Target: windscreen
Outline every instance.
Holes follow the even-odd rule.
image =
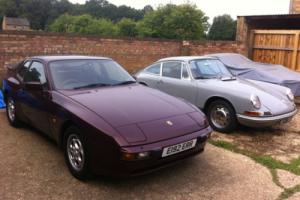
[[[85,60],[69,60],[55,61],[51,62],[49,66],[51,75],[54,83],[55,88],[59,90],[69,90],[76,89],[93,87],[110,86],[118,85],[126,83],[134,83],[135,81],[128,72],[123,69],[119,64],[112,60],[104,60],[96,59],[94,60],[90,59]]]
[[[232,75],[223,63],[216,59],[204,59],[200,60],[197,60],[191,61],[190,66],[192,74],[195,79],[208,78],[215,78],[232,76]]]

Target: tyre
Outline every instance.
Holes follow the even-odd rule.
[[[231,105],[231,104],[223,100],[216,100],[209,104],[207,111],[207,114],[208,120],[212,128],[217,131],[224,133],[229,133],[233,131],[237,128],[238,122],[237,123],[236,113],[234,109]]]
[[[19,127],[20,125],[20,121],[17,114],[17,110],[16,103],[14,99],[12,97],[8,96],[6,103],[6,112],[7,118],[10,124],[11,125],[15,127]]]
[[[70,126],[66,131],[64,135],[64,151],[65,161],[67,165],[69,170],[74,177],[80,180],[84,180],[88,178],[89,174],[88,162],[88,158],[86,148],[85,141],[81,132],[80,129],[74,126]]]

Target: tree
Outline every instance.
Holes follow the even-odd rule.
[[[23,1],[19,0],[8,0],[10,1],[4,0],[0,0],[0,11],[2,18],[3,16],[18,17],[18,13],[22,13],[21,2]]]
[[[134,20],[138,20],[142,19],[144,15],[144,11],[136,9],[126,6],[116,6],[112,4],[105,0],[88,0],[83,4],[73,4],[68,1],[70,0],[0,0],[0,19],[4,16],[15,17],[26,17],[30,22],[32,29],[43,30],[48,29],[48,27],[55,19],[64,14],[77,15],[77,16],[87,14],[97,18],[106,18],[115,22],[119,21],[123,18],[129,18]]]
[[[49,26],[49,30],[53,32],[57,32],[66,33],[70,32],[70,28],[72,25],[73,21],[73,17],[67,14],[63,15],[62,15],[58,18]]]
[[[122,36],[133,37],[137,36],[137,33],[136,22],[132,20],[127,18],[123,18],[122,20],[117,23],[118,33],[118,35]]]
[[[225,15],[215,17],[213,21],[213,23],[209,31],[208,38],[212,40],[235,40],[236,34],[236,29],[237,23],[236,21],[232,19],[230,15],[225,14]]]
[[[90,15],[73,16],[66,14],[65,14],[56,19],[49,27],[49,30],[54,32],[75,33],[88,34],[97,35],[108,36],[112,36],[117,34],[117,29],[115,24],[114,24],[109,20],[103,18],[97,19],[94,18]]]
[[[198,40],[203,39],[208,28],[208,19],[202,11],[198,9],[195,5],[185,4],[177,6],[176,5],[168,4],[168,5],[160,7],[156,10],[151,12],[146,13],[143,20],[138,23],[138,28],[139,36],[142,37],[168,38],[169,39],[193,39]]]

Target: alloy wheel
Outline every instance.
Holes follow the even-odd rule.
[[[85,161],[85,157],[84,148],[82,143],[78,135],[74,134],[70,134],[67,141],[67,152],[69,161],[72,167],[75,171],[81,171],[84,167]]]
[[[8,116],[11,122],[14,122],[15,121],[16,113],[15,104],[14,100],[10,98],[7,103],[7,106]]]

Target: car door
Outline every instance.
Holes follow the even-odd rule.
[[[190,102],[194,104],[196,103],[197,92],[197,88],[194,81],[192,80],[188,71],[185,63],[184,62],[176,61],[171,61],[167,62],[163,62],[162,64],[162,68],[161,77],[157,88],[171,95],[183,98]]]
[[[33,126],[49,135],[51,133],[48,114],[49,97],[47,94],[48,87],[48,83],[46,78],[44,66],[41,62],[37,61],[32,61],[32,62],[24,77],[22,89],[22,94],[20,100],[22,109],[25,116]]]

